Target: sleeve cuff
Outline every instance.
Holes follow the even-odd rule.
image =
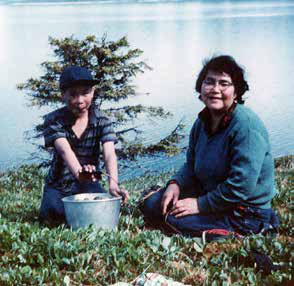
[[[106,139],[101,139],[100,143],[101,142],[103,144],[107,142],[113,142],[115,144],[119,143],[118,142],[117,138],[104,138]]]
[[[211,207],[209,203],[208,199],[206,195],[202,196],[201,196],[197,198],[199,212],[202,213],[211,213],[212,211]]]
[[[180,186],[177,180],[173,179],[172,179],[168,181],[166,185],[166,189],[170,184],[177,184],[180,188]]]
[[[171,181],[175,181],[178,185],[180,188],[181,189],[183,189],[185,185],[183,179],[182,181],[181,176],[173,176],[169,182]]]
[[[55,140],[56,140],[60,138],[65,138],[67,137],[63,134],[55,134],[54,136],[50,136],[50,138],[45,138],[45,144],[44,144],[46,149],[49,148],[54,148],[54,144]]]

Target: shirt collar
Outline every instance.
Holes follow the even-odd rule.
[[[235,101],[231,106],[226,112],[222,118],[220,123],[218,126],[217,130],[213,133],[211,129],[211,116],[209,111],[207,107],[206,107],[199,113],[198,117],[202,120],[204,124],[204,128],[206,132],[210,135],[219,132],[224,129],[227,128],[231,121],[233,116],[233,113],[237,105],[237,104]]]
[[[69,107],[65,107],[64,112],[64,121],[65,125],[69,125],[70,126],[74,125],[76,119],[72,112],[67,108]],[[89,109],[89,125],[95,125],[97,122],[96,110],[99,108],[95,105],[91,105]]]

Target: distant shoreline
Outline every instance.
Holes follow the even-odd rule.
[[[0,5],[9,5],[13,6],[32,5],[79,5],[96,4],[94,3],[101,4],[122,4],[133,3],[142,4],[146,3],[150,4],[165,3],[181,3],[190,2],[195,3],[195,0],[77,0],[79,1],[71,0],[0,0]],[[264,6],[286,6],[284,5],[290,6],[294,6],[294,3],[290,0],[283,0],[278,2],[267,0],[269,1],[253,0],[234,0],[228,4],[245,4],[249,5],[256,4]],[[202,4],[200,5],[209,4],[222,4],[222,2],[226,2],[227,5],[229,1],[219,0],[210,0],[206,1],[197,1],[196,4]]]

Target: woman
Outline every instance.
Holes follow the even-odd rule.
[[[277,218],[271,208],[271,201],[276,193],[274,181],[274,165],[267,131],[263,123],[254,112],[243,106],[244,100],[243,95],[249,88],[244,78],[244,71],[235,61],[232,57],[224,55],[213,58],[204,64],[196,82],[196,91],[200,94],[199,98],[204,103],[205,107],[200,113],[191,130],[186,162],[183,166],[171,179],[164,188],[145,199],[141,209],[147,221],[152,224],[165,223],[173,230],[188,236],[200,235],[204,231],[219,229],[244,235],[259,232],[270,227],[274,220],[277,227]]]

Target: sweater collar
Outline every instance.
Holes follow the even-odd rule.
[[[233,116],[233,113],[237,105],[237,104],[235,101],[231,106],[226,112],[222,118],[219,125],[218,126],[216,131],[214,132],[212,132],[211,127],[211,116],[208,108],[206,106],[198,115],[198,116],[203,122],[205,131],[210,135],[214,135],[212,134],[217,133],[227,128],[231,121]]]

